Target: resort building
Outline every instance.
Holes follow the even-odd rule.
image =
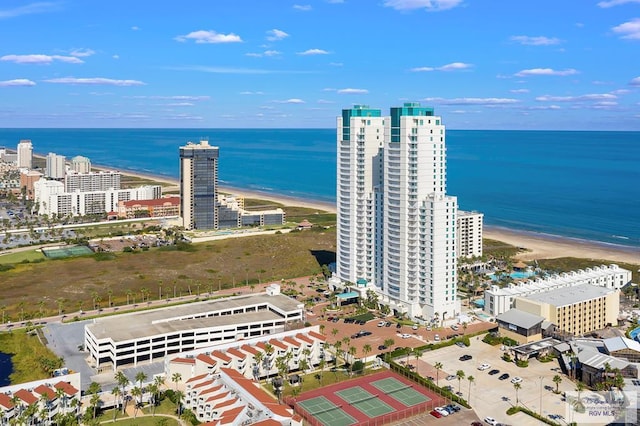
[[[17,146],[17,168],[33,169],[33,148],[31,140],[21,140]]]
[[[496,321],[499,327],[501,335],[511,338],[521,344],[530,343],[542,339],[542,325],[545,320],[544,317],[517,309],[510,309],[510,310],[496,317]]]
[[[80,173],[70,169],[66,174],[65,179],[65,192],[90,192],[112,190],[117,190],[121,188],[121,173],[118,171],[105,171]]]
[[[284,331],[293,324],[299,326],[304,320],[304,305],[279,293],[279,286],[274,284],[266,293],[226,298],[121,315],[95,319],[92,323],[85,326],[85,348],[90,352],[91,365],[99,371],[109,368],[115,370],[122,366],[157,361],[168,355],[258,336],[269,335]]]
[[[155,218],[160,217],[170,217],[179,216],[180,200],[180,196],[168,196],[160,198],[144,200],[139,200],[119,201],[117,210],[119,218],[132,219],[132,218],[145,217]]]
[[[602,340],[607,354],[617,358],[621,358],[629,362],[636,363],[640,363],[640,342],[620,336]]]
[[[619,291],[614,289],[586,284],[558,288],[545,292],[527,295],[526,297],[516,297],[515,302],[516,309],[540,316],[555,325],[557,330],[561,333],[578,336],[616,324],[619,313]]]
[[[80,374],[76,373],[43,380],[34,381],[0,388],[0,424],[4,425],[17,424],[30,424],[35,423],[35,419],[28,416],[42,416],[39,424],[46,425],[58,424],[57,420],[61,415],[72,413],[74,417],[79,412],[81,403]],[[36,410],[27,410],[28,407],[35,407]]]
[[[281,208],[277,208],[269,210],[246,210],[244,204],[244,198],[232,195],[218,194],[217,214],[218,218],[218,229],[229,228],[233,228],[247,226],[257,226],[284,225],[286,214]]]
[[[51,216],[55,214],[59,217],[109,213],[117,210],[119,201],[140,200],[156,199],[162,197],[162,188],[158,185],[149,185],[131,189],[110,189],[106,190],[66,192],[64,184],[60,181],[41,179],[34,183],[34,198],[38,205],[38,214]]]
[[[72,170],[78,173],[83,173],[83,174],[91,172],[91,162],[89,158],[81,156],[76,156],[71,159],[71,170]]]
[[[432,108],[423,107],[416,103],[406,103],[401,107],[392,107],[390,116],[382,117],[379,111],[361,105],[344,111],[338,119],[338,172],[337,203],[338,219],[337,276],[340,280],[354,283],[364,280],[376,287],[383,303],[400,313],[427,318],[447,318],[460,314],[460,303],[457,298],[456,245],[457,199],[446,194],[445,127]]]
[[[46,164],[45,177],[50,179],[61,180],[65,178],[66,170],[66,160],[65,156],[54,154],[56,153],[49,153],[46,158]]]
[[[38,181],[43,177],[42,173],[36,170],[28,170],[24,169],[20,174],[20,189],[25,188],[25,194],[26,198],[30,200],[34,199],[34,184]]]
[[[474,257],[481,257],[483,253],[483,214],[478,212],[473,212],[458,210],[457,215],[457,222],[456,226],[457,234],[457,254],[458,258],[463,257],[467,258]]]
[[[484,311],[493,316],[501,314],[516,306],[514,301],[516,297],[526,297],[530,295],[554,290],[558,288],[587,284],[618,290],[630,282],[632,276],[631,271],[621,268],[617,265],[611,264],[587,268],[580,270],[551,275],[541,278],[529,279],[514,283],[502,288],[494,284],[484,293]]]
[[[263,392],[255,381],[279,374],[276,364],[285,363],[294,378],[296,373],[306,373],[313,370],[325,358],[324,343],[326,338],[318,332],[318,326],[312,327],[222,344],[180,354],[174,358],[165,360],[165,377],[174,377],[177,372],[182,379],[181,385],[184,385],[185,406],[193,411],[201,422],[217,422],[235,415],[233,424],[241,424],[250,418],[253,422],[266,418],[292,421],[292,413],[276,402],[274,398]]]
[[[181,204],[180,213],[183,220],[183,225],[185,229],[209,230],[218,228],[217,206],[218,184],[218,168],[219,148],[209,145],[208,141],[202,140],[199,144],[189,143],[185,146],[180,147],[180,184]]]

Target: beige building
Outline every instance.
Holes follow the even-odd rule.
[[[556,325],[556,329],[561,332],[569,333],[575,336],[581,335],[604,328],[608,325],[616,325],[619,312],[619,290],[585,284],[575,286],[560,288],[542,293],[529,295],[525,297],[515,297],[515,304],[516,309],[544,317],[547,320]]]
[[[483,239],[483,214],[473,211],[466,211],[458,210],[457,219],[457,257],[481,257],[483,252],[482,237]]]

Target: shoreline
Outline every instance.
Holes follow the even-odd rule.
[[[497,240],[529,250],[516,256],[520,260],[527,261],[538,259],[568,257],[603,260],[613,262],[621,262],[640,265],[640,248],[603,242],[515,229],[489,225],[485,225],[483,231],[483,237]],[[332,213],[337,213],[336,205],[332,203],[260,191],[221,185],[218,190],[247,198],[262,199],[290,206],[304,207]],[[167,176],[115,168],[125,175],[143,179],[152,180],[172,186],[179,186],[179,179]],[[101,165],[91,165],[97,169],[115,169],[112,167]]]

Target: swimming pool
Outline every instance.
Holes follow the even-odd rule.
[[[513,279],[525,279],[531,277],[535,275],[535,272],[529,271],[517,271],[509,274],[509,276]],[[488,274],[488,275],[491,279],[495,281],[496,279],[495,274]]]
[[[629,333],[630,337],[635,340],[640,342],[640,337],[639,339],[640,331],[640,327],[637,327]]]

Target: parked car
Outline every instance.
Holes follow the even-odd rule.
[[[434,341],[440,341],[440,338],[438,334],[435,334],[434,337]]]
[[[499,373],[501,371],[497,369],[493,369],[487,374],[491,375],[495,375]]]
[[[445,407],[449,410],[453,410],[453,412],[457,412],[461,410],[460,406],[459,406],[455,404],[449,404]]]
[[[458,359],[461,361],[465,361],[473,359],[472,358],[472,356],[468,354],[466,354],[462,356]]]
[[[435,410],[433,410],[429,413],[434,417],[438,418],[442,418],[443,416],[439,412],[434,409]]]
[[[449,414],[449,412],[443,407],[436,407],[435,410],[443,416],[448,416]]]
[[[399,329],[403,326],[402,325],[401,323],[397,323],[396,326],[397,329]]]
[[[522,378],[517,376],[511,379],[511,383],[516,384],[516,383],[520,383],[522,382]]]
[[[490,364],[484,363],[478,367],[478,370],[483,371],[491,368]]]
[[[455,331],[456,331],[460,328],[458,326],[454,324],[454,325],[451,326],[451,329]]]
[[[385,325],[385,327],[389,327],[393,324],[391,322],[387,321]]]
[[[458,377],[454,375],[448,375],[446,378],[447,381],[455,380]]]
[[[404,334],[401,334],[401,337],[404,339],[412,337],[411,334],[406,333],[402,333]]]
[[[418,325],[414,324],[412,327],[413,330],[418,330]]]
[[[467,346],[464,343],[464,342],[459,341],[455,343],[457,347],[458,346],[463,348]]]
[[[387,348],[387,346],[383,345],[379,345],[378,348],[378,350],[386,350]]]
[[[497,421],[494,418],[490,417],[485,417],[484,422],[492,426],[496,426],[497,425]]]
[[[508,373],[505,373],[500,376],[499,375],[499,380],[505,380],[509,378],[510,377]]]
[[[380,327],[381,327],[385,326],[386,322],[384,321],[380,321],[377,326]]]

